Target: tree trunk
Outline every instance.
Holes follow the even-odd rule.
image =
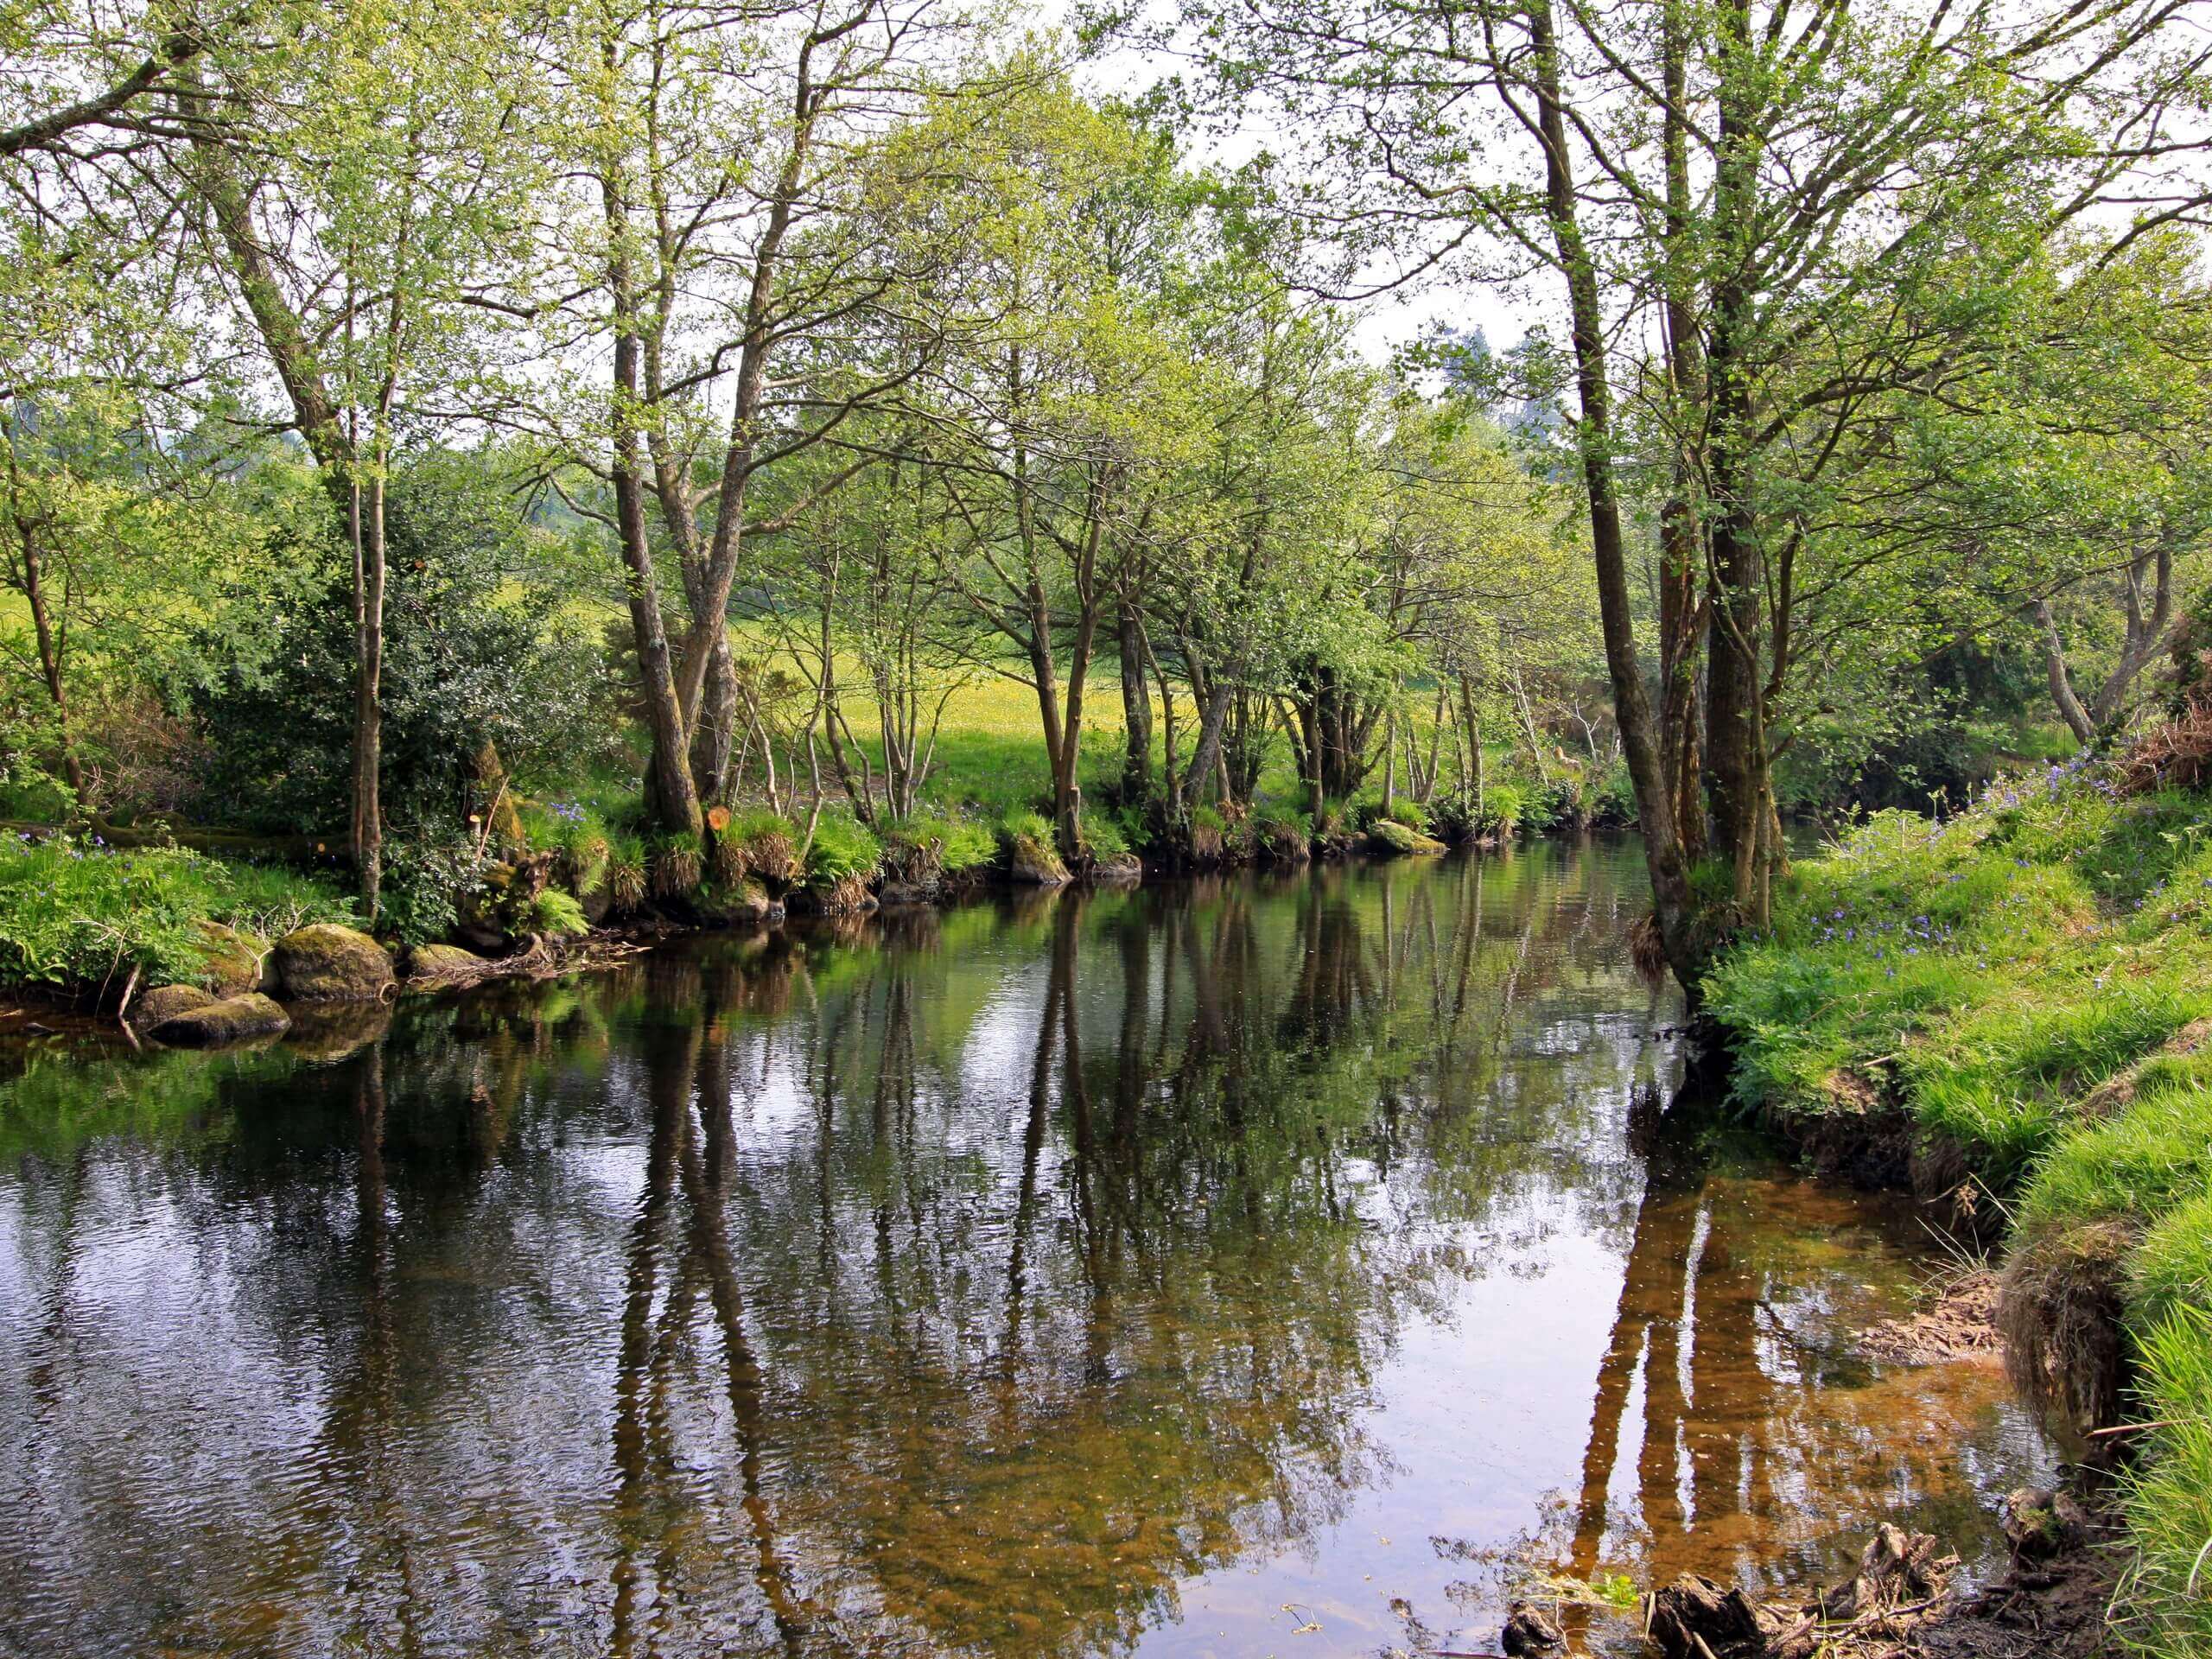
[[[1620,734],[1637,801],[1659,928],[1669,961],[1690,998],[1696,999],[1704,960],[1694,940],[1693,901],[1650,705],[1639,664],[1612,454],[1611,394],[1606,375],[1604,320],[1596,274],[1580,232],[1550,0],[1536,0],[1530,15],[1540,136],[1545,155],[1547,200],[1558,260],[1568,288],[1579,402],[1581,409],[1580,448],[1606,658]]]
[[[1123,804],[1141,808],[1151,799],[1154,781],[1152,752],[1153,721],[1151,700],[1144,673],[1144,620],[1133,596],[1124,593],[1118,597],[1116,626],[1125,728],[1125,735],[1121,791]]]
[[[35,527],[18,519],[24,574],[23,589],[32,617],[41,672],[54,710],[63,774],[72,791],[73,810],[88,815],[95,804],[85,799],[85,779],[80,758],[76,748],[64,673],[60,632],[54,624],[43,583],[42,556],[37,549]]]
[[[380,798],[381,722],[380,685],[385,585],[385,481],[380,473],[370,480],[365,513],[362,488],[357,479],[351,490],[349,529],[353,545],[356,663],[350,830],[357,879],[367,918],[373,924],[379,912],[384,836]]]
[[[638,302],[626,238],[627,210],[620,183],[610,171],[601,181],[609,247],[607,274],[615,334],[612,369],[613,477],[619,543],[626,571],[625,588],[639,664],[640,689],[653,747],[647,780],[654,819],[669,833],[702,834],[703,818],[691,768],[690,746],[661,610],[645,511],[645,465],[637,411],[640,404],[642,348],[637,322]]]

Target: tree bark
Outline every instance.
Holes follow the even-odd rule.
[[[1636,793],[1660,932],[1669,963],[1694,1001],[1705,963],[1694,936],[1692,898],[1651,708],[1639,664],[1611,447],[1611,409],[1605,356],[1603,311],[1596,275],[1580,226],[1550,0],[1535,0],[1530,16],[1539,133],[1545,157],[1547,202],[1557,258],[1568,288],[1578,397],[1581,410],[1580,448],[1605,652],[1621,739]]]

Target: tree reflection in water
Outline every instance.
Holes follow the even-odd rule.
[[[1222,1638],[1224,1596],[1254,1566],[1324,1587],[1332,1652],[1376,1648],[1400,1588],[1435,1621],[1459,1562],[1504,1547],[1507,1533],[1389,1553],[1370,1516],[1479,1486],[1548,1566],[1574,1570],[1817,1556],[1857,1506],[1971,1490],[2012,1467],[1983,1422],[1995,1396],[1873,1377],[1840,1356],[1838,1319],[1893,1305],[1910,1267],[1863,1205],[1748,1176],[1641,1160],[1625,1144],[1630,1092],[1667,1080],[1674,1060],[1618,945],[1639,901],[1630,849],[1008,899],[771,938],[701,941],[595,979],[422,1006],[345,1058],[16,1057],[0,1119],[0,1473],[22,1500],[0,1515],[0,1634],[30,1650],[671,1654],[1263,1652],[1285,1631],[1255,1614]],[[1618,1292],[1611,1336],[1554,1374],[1471,1359],[1552,1332],[1564,1355]],[[1952,1459],[1988,1452],[1991,1471],[1896,1456],[1889,1413],[1941,1406]],[[1438,1404],[1536,1429],[1484,1464],[1421,1416]],[[1475,1286],[1516,1328],[1460,1330]],[[1457,1614],[1487,1619],[1496,1595],[1478,1586]]]

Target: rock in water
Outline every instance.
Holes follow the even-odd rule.
[[[416,979],[444,980],[469,979],[479,976],[488,965],[485,959],[461,947],[436,943],[413,946],[409,954],[408,964],[410,975]]]
[[[345,1058],[382,1037],[392,1023],[393,1005],[388,1002],[331,1002],[298,1005],[285,1039],[285,1047],[304,1058],[328,1063]]]
[[[2044,1560],[2080,1545],[2088,1535],[2088,1517],[2076,1501],[2065,1493],[2038,1488],[2021,1488],[2007,1495],[2000,1523],[2017,1561],[2024,1564]]]
[[[197,987],[181,985],[163,985],[149,989],[129,1010],[126,1017],[130,1024],[152,1030],[173,1017],[195,1008],[205,1007],[216,999]]]
[[[1783,1632],[1782,1620],[1751,1601],[1740,1588],[1726,1588],[1702,1575],[1685,1574],[1652,1595],[1649,1623],[1649,1639],[1668,1659],[1745,1659],[1765,1653],[1772,1639]]]
[[[1438,855],[1448,850],[1442,842],[1392,820],[1378,819],[1369,830],[1366,848],[1371,855],[1381,857],[1408,855]]]
[[[1540,1610],[1517,1599],[1510,1605],[1509,1615],[1500,1639],[1504,1653],[1516,1659],[1550,1653],[1564,1645],[1565,1638],[1556,1624]]]
[[[251,992],[179,1012],[152,1028],[151,1033],[157,1040],[176,1046],[200,1047],[222,1046],[283,1033],[290,1027],[289,1016],[273,1000],[259,993]]]
[[[391,959],[376,942],[363,932],[330,923],[302,927],[279,938],[274,949],[275,966],[279,994],[289,999],[315,1001],[377,1000],[387,995],[394,982]]]
[[[1036,837],[1026,833],[1012,836],[1008,852],[1008,874],[1014,882],[1044,887],[1058,887],[1070,881],[1069,873],[1055,850]]]

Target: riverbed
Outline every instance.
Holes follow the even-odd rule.
[[[1977,1566],[2002,1554],[1986,1513],[1998,1495],[2050,1472],[2052,1452],[1988,1365],[1883,1366],[1857,1355],[1854,1333],[1909,1306],[1948,1263],[1909,1205],[1806,1182],[1713,1111],[1681,1106],[1680,1004],[1637,981],[1622,941],[1644,892],[1634,844],[1604,841],[1485,855],[1018,896],[670,945],[608,973],[404,1003],[391,1023],[240,1054],[135,1053],[78,1033],[0,1055],[0,1654],[1153,1655],[1182,1659],[1491,1651],[1511,1596],[1612,1599],[1687,1568],[1781,1588],[1832,1575],[1879,1518],[1936,1530]],[[1631,1621],[1578,1609],[1569,1621],[1595,1647],[1634,1650]]]

